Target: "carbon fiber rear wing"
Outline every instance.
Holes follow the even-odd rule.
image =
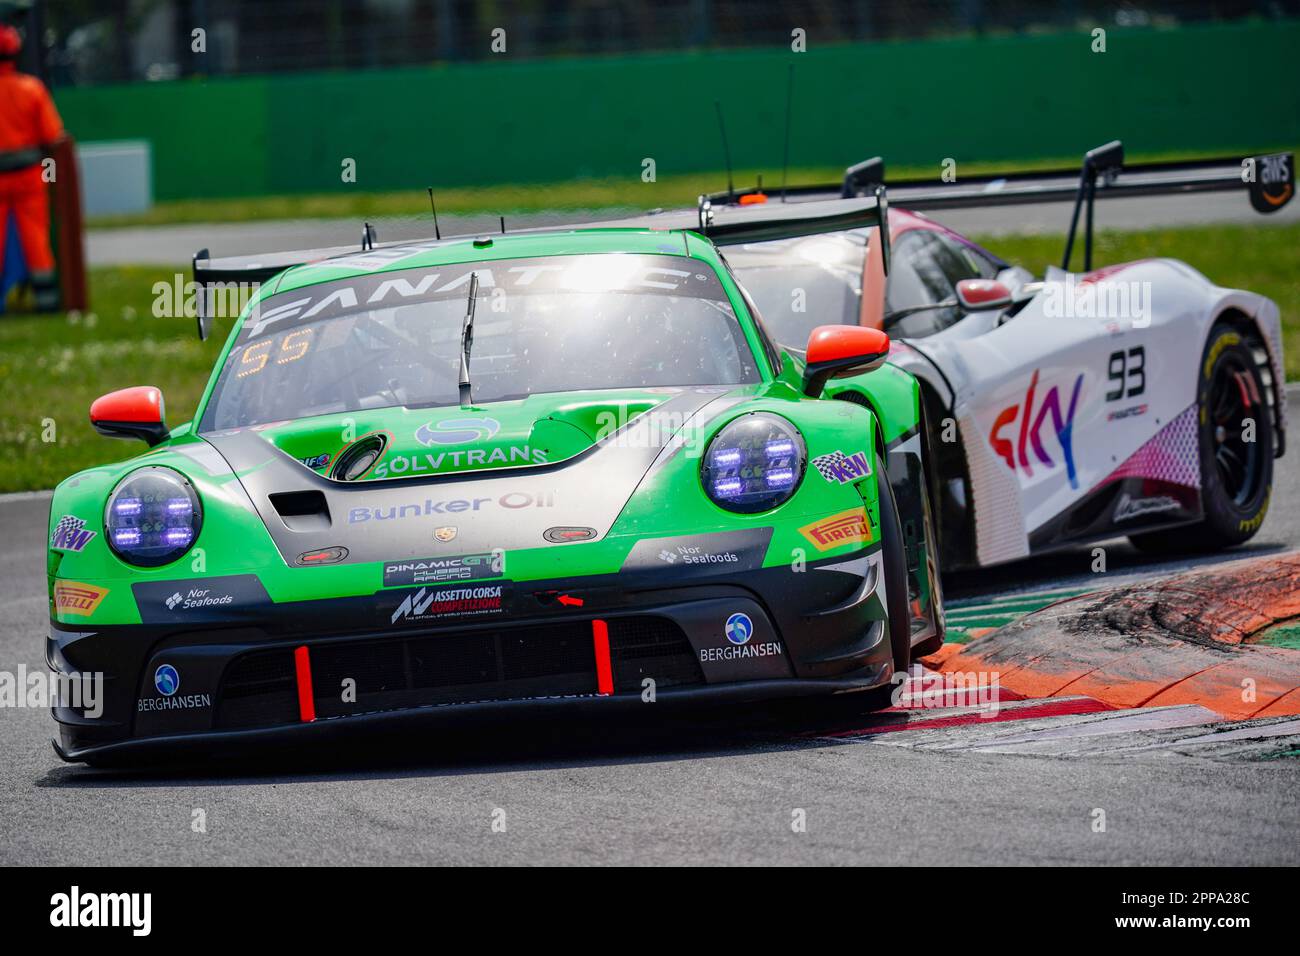
[[[887,273],[889,264],[888,203],[885,186],[876,184],[869,195],[795,204],[754,204],[714,205],[702,199],[697,208],[657,212],[620,220],[585,222],[517,230],[516,234],[559,232],[594,228],[693,231],[721,246],[760,242],[871,227],[879,227],[882,258]],[[200,250],[192,259],[194,280],[202,293],[197,297],[199,337],[206,339],[209,329],[206,304],[210,288],[217,283],[262,283],[295,266],[359,253],[356,246],[278,252],[252,256],[212,257],[207,249]],[[389,256],[478,238],[477,234],[375,245],[367,223],[360,251],[375,256],[378,262]]]
[[[958,184],[936,179],[903,179],[886,182],[884,161],[879,156],[847,168],[842,183],[793,187],[767,195],[760,188],[711,194],[701,198],[701,205],[738,205],[776,200],[788,204],[869,195],[880,185],[888,185],[891,200],[899,206],[918,211],[988,207],[1066,201],[1074,202],[1062,267],[1068,269],[1078,229],[1079,212],[1086,209],[1084,270],[1091,269],[1095,199],[1203,193],[1245,190],[1253,208],[1264,215],[1279,210],[1289,202],[1295,191],[1294,154],[1286,153],[1225,157],[1216,159],[1158,163],[1124,164],[1122,142],[1115,141],[1086,152],[1081,168],[964,176]]]

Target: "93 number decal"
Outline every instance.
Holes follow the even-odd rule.
[[[1106,393],[1106,401],[1112,401],[1139,396],[1145,392],[1145,346],[1137,346],[1126,351],[1122,350],[1111,353],[1108,362],[1108,381],[1114,384],[1114,388]]]

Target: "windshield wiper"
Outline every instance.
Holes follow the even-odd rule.
[[[468,408],[472,404],[469,362],[473,341],[473,331],[478,285],[477,272],[471,273],[466,316],[463,321],[460,345],[460,354],[459,393],[461,406]]]

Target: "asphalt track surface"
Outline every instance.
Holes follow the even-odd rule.
[[[124,772],[63,765],[49,746],[54,723],[42,708],[0,708],[0,863],[11,864],[688,864],[1292,864],[1300,863],[1300,758],[1248,759],[1226,745],[1180,748],[1175,730],[1106,734],[1095,713],[940,729],[918,746],[916,731],[868,736],[851,732],[874,719],[851,710],[821,711],[801,706],[741,708],[676,716],[655,711],[629,720],[589,723],[541,721],[457,726],[357,749],[282,754],[255,762]],[[47,496],[36,494],[0,498],[0,670],[41,669],[47,614],[43,566]],[[1270,513],[1252,544],[1228,555],[1155,563],[1119,543],[1109,548],[1108,582],[1254,554],[1278,553],[1300,547],[1300,455],[1281,460]],[[986,597],[1020,589],[1096,584],[1087,549],[950,579],[949,596]],[[1104,731],[1061,744],[1060,729],[1082,726]],[[1005,734],[1041,729],[1037,743]],[[1106,832],[1093,832],[1098,808],[1106,812]],[[1292,422],[1300,415],[1300,393],[1291,390]],[[1124,711],[1146,721],[1161,713]],[[207,832],[192,826],[202,809]]]
[[[90,265],[187,263],[190,255],[205,247],[215,257],[360,244],[363,224],[358,220],[325,219],[213,224],[193,224],[90,230],[87,239],[87,257]],[[1131,230],[1221,222],[1258,225],[1300,222],[1300,202],[1265,218],[1251,209],[1244,193],[1205,193],[1190,200],[1184,196],[1148,197],[1097,202],[1097,229]],[[1037,233],[1065,233],[1072,206],[1068,203],[1049,203],[976,210],[947,210],[933,217],[959,232],[975,234]],[[412,193],[413,216],[372,219],[380,243],[432,238],[432,220],[422,211],[423,194]],[[548,226],[640,214],[640,209],[569,210],[507,216],[507,229]],[[439,221],[444,236],[499,232],[499,221],[496,215],[442,216]]]

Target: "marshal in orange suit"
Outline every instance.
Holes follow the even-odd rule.
[[[38,311],[58,309],[59,296],[54,259],[49,240],[49,201],[42,163],[50,147],[64,137],[63,125],[48,91],[38,78],[17,72],[15,62],[21,50],[21,37],[12,26],[0,26],[0,264],[4,261],[10,214],[15,220]]]

